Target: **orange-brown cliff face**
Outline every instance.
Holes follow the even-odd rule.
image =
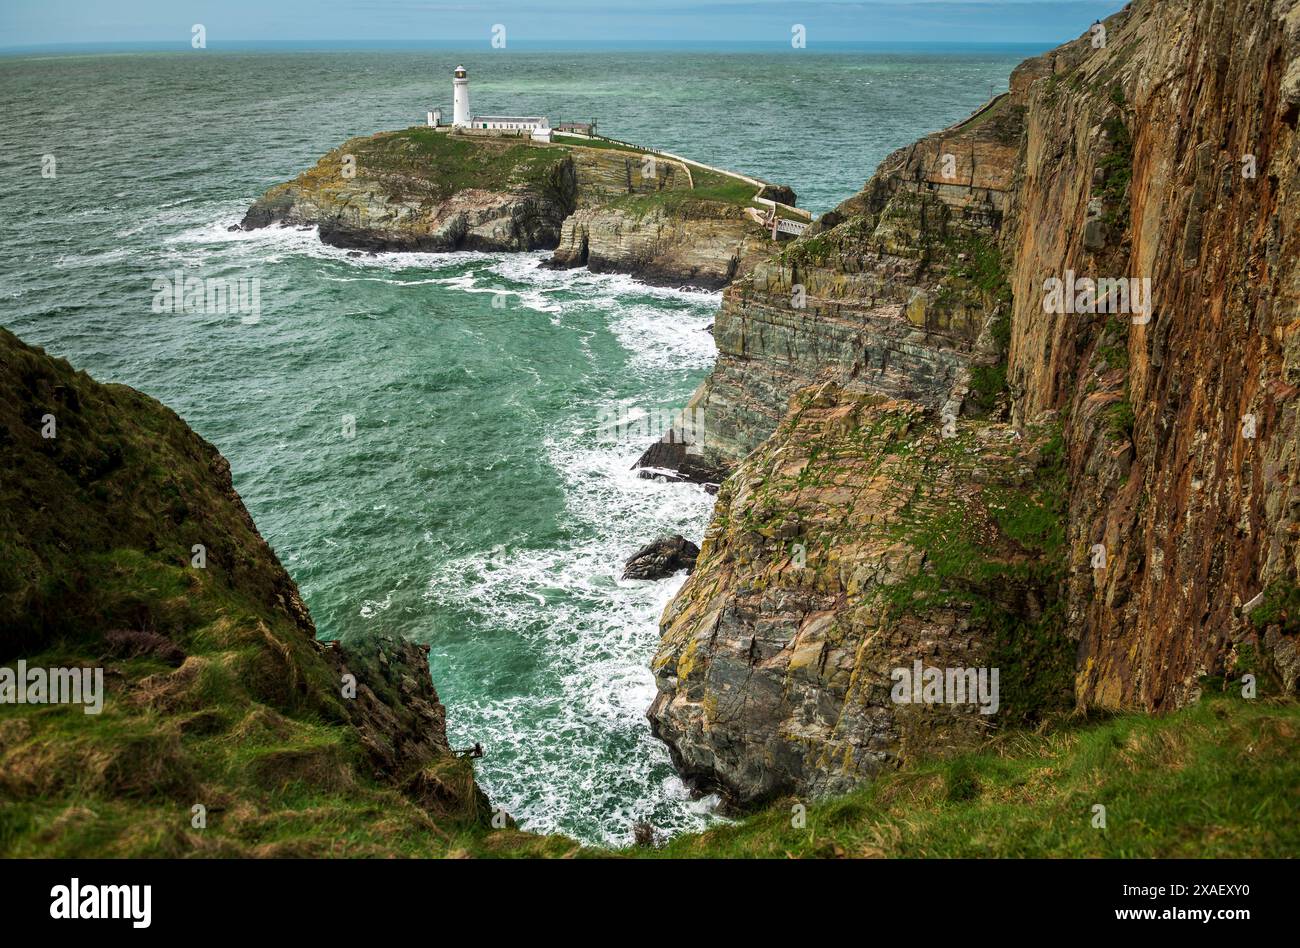
[[[1300,3],[1295,0],[1140,0],[1070,43],[1015,70],[1009,93],[966,122],[890,156],[866,187],[793,245],[731,285],[717,322],[719,365],[693,398],[688,452],[731,470],[694,574],[666,611],[655,668],[659,692],[649,716],[685,774],[743,804],[786,791],[831,793],[906,759],[978,736],[965,708],[919,710],[891,699],[890,669],[917,659],[934,666],[1000,664],[1004,705],[1021,721],[1065,699],[1067,704],[1164,710],[1194,699],[1208,682],[1255,673],[1262,689],[1296,689],[1300,505],[1295,454],[1300,324],[1296,322],[1297,116],[1300,112]],[[907,426],[882,425],[879,399]]]
[[[1192,698],[1202,677],[1232,665],[1259,636],[1247,609],[1274,581],[1294,582],[1296,515],[1300,512],[1295,449],[1300,324],[1296,323],[1297,177],[1295,126],[1300,93],[1300,6],[1289,1],[1142,2],[1108,21],[1105,48],[1080,41],[1050,57],[1052,75],[1030,87],[1023,156],[1008,242],[1014,300],[1009,370],[1018,419],[1061,410],[1071,464],[1069,628],[1080,642],[1077,693],[1079,704],[1167,709]],[[1149,319],[1044,313],[1042,283],[1069,270],[1097,276],[1149,278],[1155,305]],[[1264,623],[1263,651],[1274,657],[1292,688],[1296,672],[1293,640]],[[1105,569],[1090,568],[1094,544],[1106,549]]]

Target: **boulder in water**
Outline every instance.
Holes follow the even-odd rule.
[[[682,569],[689,571],[694,568],[699,551],[698,546],[679,535],[675,534],[658,538],[635,553],[625,562],[623,579],[657,580],[670,576]]]

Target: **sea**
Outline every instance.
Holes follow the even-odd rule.
[[[453,746],[484,745],[476,771],[487,794],[529,831],[563,833],[590,844],[627,845],[639,820],[668,836],[719,821],[712,798],[691,799],[644,717],[655,691],[649,663],[658,643],[658,616],[685,579],[621,581],[622,560],[660,533],[701,539],[714,499],[698,487],[638,479],[632,463],[708,371],[716,354],[709,330],[721,295],[691,287],[653,288],[625,276],[539,269],[544,253],[354,254],[322,245],[312,229],[230,230],[265,188],[293,177],[348,137],[423,123],[430,108],[451,112],[451,69],[467,66],[475,111],[547,115],[552,122],[597,120],[602,133],[792,186],[801,205],[819,215],[857,192],[888,153],[964,117],[1007,86],[1009,70],[1040,47],[979,47],[802,49],[483,49],[48,50],[0,55],[0,324],[102,380],[128,384],[165,402],[230,459],[235,485],[261,530],[301,588],[323,639],[383,633],[427,643]],[[178,274],[256,290],[256,312],[199,314],[165,302]]]

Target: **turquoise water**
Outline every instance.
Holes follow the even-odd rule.
[[[358,256],[322,246],[311,231],[229,232],[249,202],[272,183],[291,177],[348,136],[420,122],[427,107],[450,109],[448,71],[460,60],[471,70],[474,108],[601,120],[602,131],[792,185],[803,205],[820,213],[856,191],[887,153],[970,112],[1031,52],[778,54],[336,52],[322,53],[167,53],[0,58],[0,146],[7,157],[0,192],[0,322],[103,380],[126,382],[168,403],[230,458],[237,487],[263,532],[300,585],[323,637],[382,631],[425,641],[455,744],[484,743],[479,775],[489,794],[531,830],[565,832],[585,840],[624,844],[636,819],[674,833],[712,820],[708,800],[691,802],[645,723],[658,614],[682,581],[622,583],[618,566],[637,546],[666,530],[699,540],[713,499],[695,487],[646,482],[629,471],[650,434],[609,435],[607,420],[679,407],[713,362],[711,323],[718,294],[646,287],[624,277],[538,270],[542,253]],[[261,316],[154,312],[154,282],[179,270],[190,276],[260,280]],[[44,155],[55,156],[56,178],[41,177]]]

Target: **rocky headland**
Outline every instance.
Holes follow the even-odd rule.
[[[80,705],[4,704],[0,718],[0,851],[16,856],[308,856],[446,852],[457,834],[486,830],[492,815],[469,761],[447,744],[444,709],[430,678],[426,647],[391,638],[322,643],[295,584],[261,536],[232,485],[229,463],[171,411],[130,387],[101,384],[0,329],[0,626],[0,667],[103,668],[102,710],[88,715]],[[508,828],[499,841],[539,842]]]
[[[765,208],[752,200],[760,191],[752,183],[686,162],[597,140],[544,144],[516,139],[464,135],[441,129],[415,127],[349,140],[292,181],[272,187],[250,207],[240,226],[248,230],[273,225],[315,226],[327,244],[370,251],[498,251],[555,250],[547,266],[627,273],[654,284],[719,288],[767,254],[771,241],[752,213]],[[763,186],[761,196],[793,205],[796,196],[787,187]]]

